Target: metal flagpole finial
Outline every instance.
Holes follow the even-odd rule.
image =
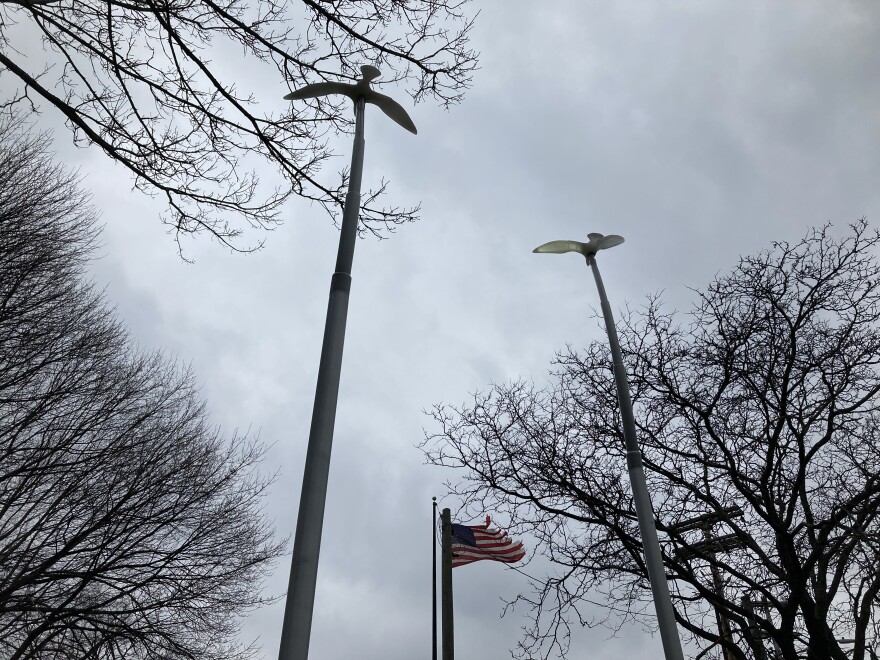
[[[336,82],[322,82],[307,85],[284,96],[285,100],[300,100],[320,97],[335,94],[342,94],[349,97],[356,103],[362,97],[366,103],[374,104],[396,123],[413,134],[417,134],[417,130],[412,120],[404,108],[390,97],[379,93],[371,88],[370,82],[381,75],[377,68],[370,65],[363,65],[361,67],[362,78],[355,84]]]
[[[576,252],[581,254],[586,257],[596,254],[597,250],[607,249],[624,243],[624,238],[618,235],[604,235],[600,233],[588,233],[589,243],[567,240],[552,241],[541,245],[534,249],[532,253],[547,253],[560,254],[570,252]]]

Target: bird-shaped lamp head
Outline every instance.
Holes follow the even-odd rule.
[[[571,240],[564,240],[552,241],[539,246],[532,251],[535,253],[545,253],[560,254],[570,252],[575,252],[587,257],[595,255],[598,250],[607,249],[624,243],[624,238],[618,235],[604,235],[600,233],[588,233],[589,242],[585,243]]]
[[[356,103],[362,97],[366,103],[374,104],[396,123],[412,133],[417,135],[417,130],[412,120],[402,106],[388,96],[378,93],[371,88],[370,82],[381,75],[377,68],[370,65],[364,65],[360,67],[362,75],[361,79],[354,84],[335,82],[323,82],[307,85],[284,96],[285,100],[300,100],[320,97],[335,94],[342,94],[349,97]]]

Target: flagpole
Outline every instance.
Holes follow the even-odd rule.
[[[441,585],[442,589],[442,660],[454,660],[453,609],[452,576],[451,524],[451,513],[449,508],[444,508],[441,515],[442,529]]]
[[[438,660],[437,619],[437,554],[436,549],[437,545],[436,541],[437,521],[437,504],[436,497],[432,497],[433,518],[432,523],[432,549],[433,553],[432,572],[432,660]]]

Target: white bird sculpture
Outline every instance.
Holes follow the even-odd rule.
[[[412,133],[417,135],[417,130],[412,120],[401,105],[388,96],[376,92],[370,86],[370,81],[380,76],[380,71],[375,67],[368,65],[361,66],[362,78],[355,84],[336,82],[322,82],[307,85],[284,96],[285,100],[300,100],[319,97],[332,94],[342,94],[348,96],[356,103],[360,98],[364,98],[365,102],[374,104],[396,123]]]
[[[611,235],[605,236],[600,233],[588,233],[589,242],[587,243],[569,240],[559,240],[546,243],[534,249],[533,253],[551,253],[558,254],[570,252],[576,252],[581,254],[586,257],[596,254],[597,250],[607,249],[624,243],[624,238],[618,235]]]

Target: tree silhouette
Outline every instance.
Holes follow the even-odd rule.
[[[272,527],[261,512],[261,497],[269,481],[253,470],[263,451],[256,441],[237,435],[227,439],[209,423],[192,374],[157,353],[136,350],[101,293],[84,279],[84,269],[97,241],[95,214],[73,178],[49,161],[46,138],[27,135],[19,121],[6,116],[0,123],[0,281],[0,656],[11,660],[22,658],[171,658],[230,659],[253,655],[237,641],[238,616],[265,602],[260,583],[284,545],[274,541]]]

